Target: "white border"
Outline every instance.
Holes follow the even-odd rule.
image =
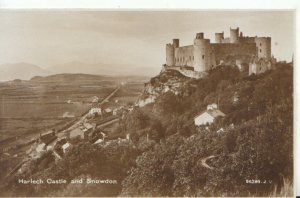
[[[76,8],[85,9],[89,8],[116,9],[162,9],[160,8],[167,9],[295,9],[300,6],[298,0],[253,0],[249,1],[245,0],[208,0],[204,1],[196,0],[161,0],[159,1],[151,0],[101,0],[103,1],[97,0],[0,0],[0,8],[11,9],[21,9],[44,8],[48,9],[55,8],[61,9],[70,8]]]
[[[154,9],[165,10],[169,9],[178,10],[213,9],[227,9],[231,10],[236,9],[243,9],[247,10],[252,9],[281,9],[296,9],[296,18],[295,22],[296,30],[295,37],[296,35],[296,40],[294,60],[294,135],[294,183],[295,183],[294,187],[295,195],[300,195],[300,172],[298,167],[300,167],[300,158],[298,157],[300,153],[300,145],[298,145],[300,136],[298,133],[299,124],[298,124],[300,109],[298,102],[300,98],[300,81],[298,77],[300,77],[300,71],[297,67],[297,60],[299,60],[299,50],[296,52],[296,46],[300,46],[298,37],[300,28],[299,26],[300,16],[299,11],[300,1],[296,0],[252,0],[248,1],[244,0],[208,0],[204,1],[196,0],[162,0],[158,1],[150,0],[111,0],[107,1],[93,0],[0,0],[0,9],[64,9],[68,8],[77,9],[82,9],[121,10],[137,10],[135,9],[142,10]]]

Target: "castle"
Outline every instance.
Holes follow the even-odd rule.
[[[234,29],[230,28],[230,37],[224,38],[224,32],[220,33],[215,33],[215,43],[211,43],[210,39],[206,39],[203,32],[197,33],[193,43],[193,45],[183,46],[179,46],[179,39],[173,39],[173,43],[166,44],[166,63],[162,69],[174,69],[179,71],[185,75],[191,77],[201,77],[201,73],[205,72],[219,65],[226,64],[235,64],[242,70],[248,70],[250,75],[264,72],[265,71],[271,69],[271,64],[274,59],[271,55],[271,37],[253,37],[243,36],[243,32],[239,32],[239,28]],[[241,68],[245,66],[247,68]]]

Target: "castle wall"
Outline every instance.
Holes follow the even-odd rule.
[[[241,59],[246,59],[243,61],[248,62],[249,62],[252,57],[256,55],[256,47],[255,43],[247,43],[239,44],[241,43],[236,44],[228,43],[220,43],[222,44],[216,43],[211,43],[212,51],[213,52],[215,56],[216,64],[220,64],[221,59],[222,60],[225,61],[230,57],[235,57]]]
[[[271,69],[272,65],[271,61],[267,59],[261,59],[257,61],[255,61],[252,63],[250,63],[249,68],[249,75],[254,74],[258,74],[266,72],[266,71]]]
[[[258,58],[265,58],[270,59],[271,57],[271,38],[269,37],[255,37],[255,41],[257,48],[257,54]]]
[[[185,46],[177,48],[175,48],[175,66],[193,66],[193,58],[194,60],[193,49],[194,49],[192,45],[188,46]]]
[[[271,59],[271,37],[255,37],[243,36],[242,31],[239,35],[239,28],[233,29],[230,28],[230,37],[224,38],[224,32],[220,33],[215,33],[215,43],[210,43],[210,40],[204,38],[204,32],[197,33],[193,45],[179,47],[179,39],[173,39],[173,44],[166,44],[166,66],[174,66],[182,68],[186,68],[190,67],[194,69],[195,72],[200,72],[207,71],[211,69],[215,66],[223,63],[228,64],[238,64],[241,68],[243,64],[248,64],[252,61],[254,57],[258,57],[260,59],[264,59],[268,60]],[[251,72],[260,68],[256,65],[251,66]],[[190,73],[185,75],[191,75]]]
[[[240,37],[239,39],[240,43],[255,43],[255,37]]]
[[[222,43],[230,43],[230,38],[228,37],[223,39],[222,38]]]

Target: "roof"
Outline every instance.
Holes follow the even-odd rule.
[[[67,142],[68,143],[65,143],[62,147],[64,150],[71,146],[71,144]]]
[[[92,124],[88,123],[85,123],[83,124],[86,129],[90,129],[94,127]]]
[[[51,132],[50,133],[44,134],[40,136],[40,140],[47,145],[48,144],[55,140],[56,138],[57,140],[57,135],[56,137],[55,133]]]
[[[97,144],[103,142],[103,140],[102,139],[98,139],[94,144]]]
[[[113,111],[109,108],[106,108],[105,111],[106,112],[110,112]]]
[[[212,110],[207,110],[206,112],[211,115],[211,116],[215,118],[220,116],[224,117],[226,115],[218,109],[210,109]]]
[[[226,115],[218,109],[209,109],[211,110],[207,110],[203,111],[195,116],[194,118],[195,118],[202,115],[202,114],[206,113],[213,117],[214,118],[219,117],[219,116],[223,117]]]

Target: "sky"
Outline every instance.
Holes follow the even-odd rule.
[[[214,42],[214,33],[224,31],[225,37],[229,37],[229,28],[239,27],[244,36],[272,36],[272,53],[277,59],[291,61],[294,49],[295,41],[294,27],[295,23],[293,11],[181,11],[98,11],[92,10],[88,11],[46,10],[35,11],[31,10],[24,11],[8,10],[0,10],[0,64],[23,62],[34,64],[46,68],[71,62],[81,62],[91,64],[114,64],[130,68],[145,68],[145,75],[151,75],[158,72],[165,61],[165,44],[171,42],[173,38],[180,38],[180,45],[191,45],[197,32],[204,32],[206,38]]]

